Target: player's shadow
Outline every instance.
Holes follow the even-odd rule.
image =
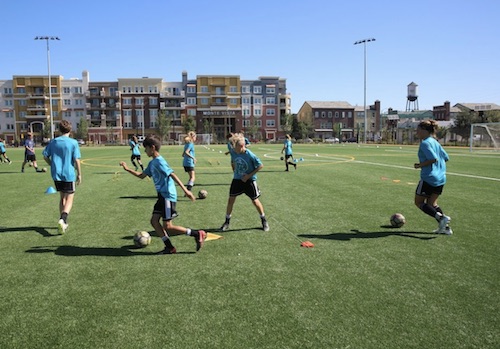
[[[411,231],[387,231],[365,232],[361,231],[357,229],[353,229],[348,233],[333,233],[325,235],[323,234],[299,234],[298,237],[304,238],[333,240],[344,241],[348,241],[352,239],[364,239],[383,238],[391,236],[398,236],[406,238],[412,238],[422,240],[429,240],[437,238],[434,233]],[[394,229],[394,227],[390,226],[381,226],[384,228]],[[432,236],[420,236],[418,235],[434,235]]]
[[[121,196],[118,198],[123,199],[132,199],[136,200],[141,199],[157,199],[157,196]]]
[[[157,255],[157,252],[151,252],[147,251],[135,252],[133,251],[141,250],[133,246],[123,246],[119,248],[105,247],[84,247],[65,245],[66,246],[52,247],[34,247],[26,251],[28,253],[54,253],[55,255],[72,257],[81,256],[90,256],[113,257],[125,257],[140,256]],[[177,254],[191,254],[196,252],[177,252]]]
[[[229,228],[228,230],[224,231],[220,230],[220,226],[216,227],[210,228],[203,228],[204,230],[212,232],[212,231],[218,234],[224,233],[239,232],[244,232],[242,231],[248,232],[252,232],[255,230],[263,231],[262,226],[250,227],[245,228],[233,229]]]
[[[55,235],[48,233],[50,232],[46,229],[50,229],[48,227],[28,226],[24,227],[0,227],[0,233],[17,232],[23,232],[34,231],[36,232],[44,237],[50,237],[57,236],[59,235]]]

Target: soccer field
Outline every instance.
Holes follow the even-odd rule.
[[[258,213],[246,196],[237,197],[229,232],[217,231],[224,221],[226,204],[232,175],[225,145],[196,146],[196,184],[193,191],[208,190],[208,199],[191,202],[179,192],[177,224],[222,236],[209,242],[196,254],[194,239],[179,235],[171,238],[178,251],[177,255],[155,255],[164,247],[160,239],[154,236],[150,245],[140,250],[133,247],[132,236],[143,229],[154,234],[149,222],[156,196],[152,180],[135,178],[119,167],[119,161],[130,163],[129,147],[82,147],[83,183],[78,187],[67,234],[57,235],[59,194],[44,194],[53,184],[49,173],[36,173],[32,167],[21,173],[22,149],[6,149],[13,165],[0,164],[1,201],[0,238],[1,281],[0,324],[0,348],[361,348],[500,348],[500,244],[498,236],[500,223],[500,154],[493,152],[469,153],[468,149],[448,147],[448,181],[438,203],[452,219],[453,236],[431,234],[438,224],[412,204],[420,172],[412,167],[417,160],[417,146],[402,146],[342,144],[293,145],[299,168],[287,172],[280,158],[282,145],[254,144],[250,149],[261,158],[265,168],[257,174],[262,200],[271,230],[263,233]],[[188,177],[182,167],[182,146],[164,146],[160,151],[185,184]],[[398,211],[407,218],[404,227],[390,228],[389,217]],[[40,148],[36,150],[40,167],[45,167]],[[305,240],[314,244],[313,248],[300,247]],[[149,160],[144,153],[142,158],[145,166]]]

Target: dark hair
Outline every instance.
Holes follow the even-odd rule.
[[[150,147],[155,146],[155,148],[158,152],[160,150],[161,146],[161,142],[159,138],[155,135],[147,135],[143,142],[143,146],[146,147]]]
[[[59,124],[59,129],[62,134],[65,134],[71,132],[72,127],[71,123],[67,120],[62,120]]]
[[[433,134],[437,131],[438,125],[438,123],[434,120],[432,120],[428,119],[430,120],[425,120],[420,122],[418,125],[418,127],[429,132],[429,133]]]

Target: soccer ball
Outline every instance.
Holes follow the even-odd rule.
[[[280,160],[284,160],[284,157],[282,156],[281,155]]]
[[[42,168],[42,172],[47,172],[47,168],[43,167],[45,168]]]
[[[206,190],[203,189],[199,191],[198,194],[198,198],[201,199],[205,199],[207,197],[208,193]]]
[[[400,213],[396,213],[391,216],[390,221],[391,225],[398,228],[403,226],[406,222],[406,220],[404,216]]]
[[[140,231],[135,234],[133,239],[134,241],[135,246],[141,248],[145,247],[150,244],[151,240],[151,237],[149,233],[145,231]]]

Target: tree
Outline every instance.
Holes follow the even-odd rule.
[[[158,116],[157,121],[157,126],[156,128],[161,141],[165,141],[165,139],[169,134],[172,123],[172,119],[171,121],[167,116],[165,110],[161,110]]]
[[[195,121],[193,117],[192,116],[188,116],[183,124],[184,130],[186,134],[190,132],[191,131],[195,131]]]
[[[254,139],[261,140],[262,138],[262,134],[257,131],[259,131],[259,127],[256,122],[255,120],[246,130],[246,134],[247,133]]]
[[[292,130],[293,122],[294,118],[293,114],[287,113],[282,115],[281,116],[280,125],[282,130],[287,134],[290,134]]]
[[[303,139],[307,138],[312,131],[313,128],[312,123],[311,123],[307,121],[299,121],[298,124],[298,129],[302,139]]]
[[[471,124],[475,122],[475,116],[476,116],[474,111],[463,110],[458,113],[456,118],[454,122],[453,132],[459,135],[463,138],[467,140],[470,136],[470,132]]]
[[[87,140],[88,138],[88,123],[87,119],[82,117],[79,122],[75,133],[75,137],[78,139],[82,139]]]
[[[43,126],[42,133],[42,137],[45,138],[51,139],[52,138],[51,131],[51,125],[49,120],[45,120]]]

